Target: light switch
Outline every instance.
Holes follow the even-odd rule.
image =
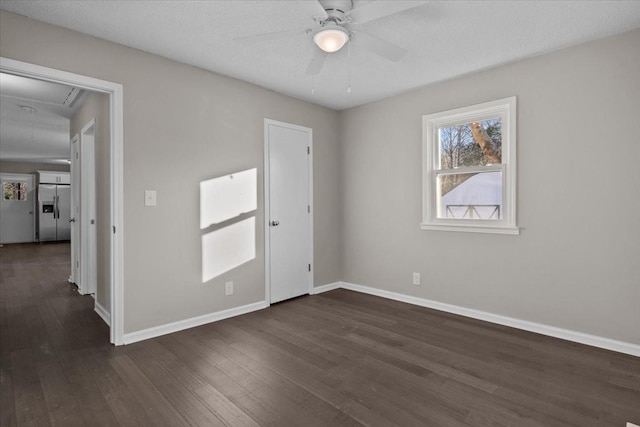
[[[157,205],[157,201],[156,192],[155,190],[145,190],[145,206],[155,206]]]

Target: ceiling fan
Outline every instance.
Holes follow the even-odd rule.
[[[317,48],[306,70],[306,75],[316,75],[322,70],[327,54],[339,51],[346,43],[355,40],[358,45],[392,61],[398,61],[406,54],[406,50],[390,42],[378,38],[359,29],[358,25],[362,24],[420,6],[429,1],[373,1],[358,7],[353,8],[353,0],[317,0],[315,1],[305,1],[304,4],[313,4],[315,14],[311,17],[314,23],[312,27],[301,30],[289,30],[266,33],[237,38],[238,41],[250,43],[283,38],[304,34],[312,37]]]

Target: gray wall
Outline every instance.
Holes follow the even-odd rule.
[[[5,173],[35,174],[37,170],[50,171],[54,171],[69,172],[70,168],[68,164],[33,163],[29,162],[13,161],[8,161],[0,160],[0,172]]]
[[[264,300],[264,273],[262,172],[263,118],[269,118],[314,128],[315,284],[324,284],[340,280],[340,250],[338,229],[334,226],[339,222],[338,173],[338,113],[253,85],[165,59],[157,56],[2,11],[0,15],[0,52],[1,56],[124,84],[124,177],[125,333]],[[206,283],[201,283],[199,211],[199,185],[200,181],[253,167],[259,168],[256,251],[256,259]],[[144,189],[158,190],[158,207],[143,207]],[[235,295],[224,297],[224,281],[235,281]]]
[[[344,262],[342,277],[345,281],[633,343],[640,344],[640,145],[635,127],[640,115],[640,29],[624,34],[452,80],[342,113],[341,155]],[[421,218],[421,115],[514,95],[518,97],[518,225],[523,228],[520,236],[425,231],[418,229]],[[411,286],[412,272],[422,273],[422,287]]]
[[[110,237],[111,232],[110,217],[110,134],[109,95],[97,93],[90,93],[72,118],[70,124],[70,136],[79,135],[83,127],[95,118],[95,151],[96,165],[95,169],[96,179],[96,205],[97,247],[97,281],[96,300],[108,313],[111,308],[110,281],[111,277],[110,264],[111,260],[110,253]]]

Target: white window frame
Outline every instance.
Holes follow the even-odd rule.
[[[436,113],[423,116],[423,219],[420,227],[425,230],[476,232],[476,233],[519,234],[519,230],[516,224],[516,96],[461,108]],[[502,219],[494,220],[438,218],[439,205],[437,186],[438,176],[447,173],[439,168],[439,143],[438,128],[496,118],[500,118],[502,123],[502,164],[498,165],[477,166],[456,168],[454,173],[465,173],[502,171]]]

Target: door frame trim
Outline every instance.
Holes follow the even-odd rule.
[[[81,129],[79,142],[80,148],[80,253],[81,274],[79,292],[84,295],[93,294],[96,298],[97,288],[97,234],[95,221],[96,217],[96,179],[95,150],[96,128],[95,118],[91,118]],[[88,141],[87,135],[91,129],[93,134]]]
[[[311,294],[314,287],[314,275],[313,226],[314,222],[313,215],[314,211],[313,200],[313,129],[297,125],[266,118],[264,118],[263,135],[263,187],[264,209],[263,213],[264,235],[264,255],[265,287],[265,301],[267,305],[271,305],[270,261],[271,261],[270,250],[269,221],[270,197],[270,181],[269,174],[270,170],[269,161],[269,126],[274,125],[300,131],[307,133],[308,137],[307,145],[310,149],[308,157],[308,187],[310,211],[309,216],[309,240],[308,257],[311,268],[308,277],[308,293]]]
[[[79,273],[80,268],[79,257],[80,242],[79,233],[80,224],[79,223],[79,186],[80,180],[78,176],[80,159],[79,160],[80,140],[79,134],[75,134],[70,140],[70,160],[71,210],[71,217],[75,220],[71,226],[71,273],[68,281],[75,284],[79,281],[81,276]],[[76,145],[78,157],[74,158],[74,143]]]
[[[124,220],[123,199],[123,86],[117,83],[19,61],[0,56],[0,71],[20,76],[69,85],[108,95],[110,103],[110,225],[115,233],[110,233],[111,273],[110,294],[111,292],[110,341],[116,345],[123,345],[124,315],[124,247],[123,243],[124,231],[123,224]]]

